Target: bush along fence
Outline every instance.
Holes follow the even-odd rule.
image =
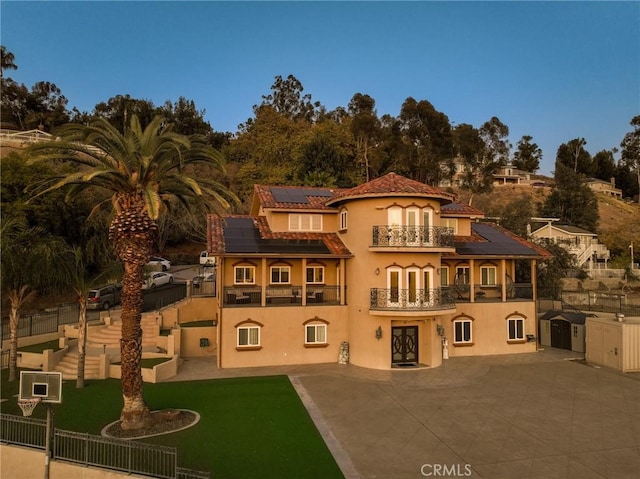
[[[52,458],[56,460],[120,471],[129,474],[139,474],[161,479],[210,479],[210,472],[182,468],[177,465],[177,448],[104,437],[69,431],[54,429],[53,435]],[[0,414],[0,442],[44,450],[46,442],[46,420]]]

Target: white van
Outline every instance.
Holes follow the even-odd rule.
[[[215,266],[216,264],[216,257],[214,256],[209,255],[209,253],[205,250],[200,253],[200,259],[199,261],[201,265],[210,266]]]

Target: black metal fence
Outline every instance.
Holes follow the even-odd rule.
[[[18,321],[18,337],[25,337],[56,332],[61,325],[76,323],[78,320],[78,303],[71,303],[59,307],[55,309],[44,311],[22,314]],[[8,317],[2,317],[2,340],[6,340],[10,338],[10,326]]]
[[[210,479],[210,472],[198,471],[177,467],[177,448],[132,441],[128,441],[56,429],[53,436],[52,457],[57,460],[121,471],[130,474],[140,474],[162,479]],[[46,435],[46,420],[0,414],[0,438],[2,442],[40,449],[45,449]]]
[[[551,291],[539,290],[538,295],[538,299],[543,300],[552,300],[559,301],[564,309],[568,309],[582,311],[622,313],[628,316],[640,316],[640,298],[629,298],[628,295],[595,291]]]

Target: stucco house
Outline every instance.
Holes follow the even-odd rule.
[[[607,263],[610,258],[610,252],[606,246],[599,243],[597,234],[591,232],[579,227],[569,225],[555,224],[556,219],[546,219],[547,224],[538,228],[531,232],[531,237],[538,239],[545,239],[550,240],[562,246],[576,258],[576,263],[580,268],[584,267],[590,269],[602,269],[607,267]]]
[[[622,190],[615,187],[615,179],[616,178],[612,177],[609,182],[600,179],[594,178],[588,179],[586,183],[589,188],[595,192],[598,193],[613,197],[618,199],[622,199]]]
[[[350,189],[256,185],[249,216],[208,216],[208,251],[218,257],[217,308],[217,364],[223,368],[336,362],[347,346],[351,364],[376,369],[441,365],[444,357],[533,352],[536,348],[535,270],[537,261],[550,255],[547,251],[493,224],[481,222],[483,212],[455,203],[453,194],[392,173]],[[515,283],[517,262],[527,264],[528,284]]]

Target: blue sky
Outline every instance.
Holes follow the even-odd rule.
[[[276,75],[294,74],[302,83],[306,92],[329,109],[346,105],[355,93],[367,93],[376,100],[377,113],[397,116],[406,97],[429,101],[455,124],[468,123],[478,127],[495,115],[509,127],[513,146],[524,135],[530,135],[543,151],[542,173],[551,173],[558,145],[577,137],[585,137],[590,153],[619,146],[633,116],[640,114],[640,2],[142,2],[23,2],[0,1],[1,43],[14,54],[18,70],[5,73],[28,87],[41,80],[54,82],[69,100],[69,106],[90,112],[96,104],[118,94],[147,99],[158,105],[182,96],[195,101],[215,130],[237,132],[237,125],[252,116],[252,107],[268,93]]]

